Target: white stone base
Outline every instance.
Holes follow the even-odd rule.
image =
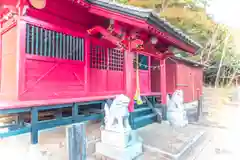
[[[111,145],[116,147],[123,148],[127,147],[129,145],[132,138],[131,132],[120,133],[112,131],[102,130],[101,133],[101,141],[102,143]]]
[[[116,147],[112,145],[107,144],[100,142],[96,144],[96,153],[98,153],[109,158],[116,160],[132,160],[141,155],[143,151],[142,147],[142,143],[141,142],[137,142],[133,144],[132,145],[125,148],[122,148]]]

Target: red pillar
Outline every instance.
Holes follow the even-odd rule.
[[[164,106],[167,102],[167,97],[166,82],[167,84],[166,79],[166,60],[164,59],[162,60],[160,60],[160,84],[161,100],[162,104],[164,104]]]
[[[89,80],[90,76],[89,78],[90,70],[90,59],[89,55],[90,57],[91,47],[90,49],[91,42],[89,36],[86,36],[85,38],[84,49],[85,47],[84,56],[85,60],[84,75],[84,86],[85,94],[88,95],[89,93],[89,82],[90,82]]]
[[[133,100],[135,92],[133,81],[133,77],[134,79],[133,75],[135,74],[134,71],[133,64],[134,54],[129,51],[126,50],[124,54],[125,54],[125,60],[124,58],[125,64],[125,71],[124,69],[125,77],[125,88],[126,94],[131,100],[129,106],[129,112],[133,112],[134,110],[134,98]]]

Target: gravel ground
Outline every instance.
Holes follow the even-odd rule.
[[[209,127],[208,129],[210,133],[208,140],[207,139],[208,143],[204,143],[207,144],[201,148],[199,152],[200,152],[199,155],[192,159],[197,160],[207,159],[216,160],[239,160],[240,158],[239,148],[240,146],[240,128],[239,124],[240,120],[240,108],[236,107],[225,106],[224,108],[219,111],[215,114],[217,116],[212,118],[212,121],[217,121],[219,126],[222,126],[220,127]]]
[[[39,144],[37,145],[30,145],[30,135],[28,134],[12,137],[0,140],[0,153],[1,157],[0,159],[7,160],[62,160],[68,160],[67,151],[65,137],[65,133],[66,127],[58,127],[60,128],[55,128],[51,130],[40,132],[39,140]],[[93,124],[87,125],[88,154],[90,157],[94,151],[94,143],[99,140],[100,135],[99,126],[100,128],[100,123],[95,123]]]
[[[198,124],[198,126],[204,126],[208,131],[208,137],[203,144],[195,148],[194,149],[194,153],[185,160],[202,160],[206,159],[217,160],[240,160],[240,154],[239,150],[240,144],[240,124],[239,126],[240,118],[240,108],[239,103],[235,102],[227,102],[221,106],[217,105],[221,99],[226,98],[224,97],[222,98],[219,93],[216,89],[205,89],[205,103],[204,101],[205,106],[204,110],[205,112],[204,116]]]

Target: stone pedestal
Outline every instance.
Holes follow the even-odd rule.
[[[106,144],[121,148],[124,148],[128,146],[131,139],[131,135],[130,132],[121,133],[117,132],[111,131],[102,130],[101,133],[101,141],[105,143]]]
[[[97,153],[112,159],[117,160],[130,160],[134,159],[140,155],[141,155],[142,151],[142,140],[137,136],[136,132],[132,130],[129,124],[129,116],[128,107],[130,100],[127,96],[122,95],[118,95],[111,104],[111,106],[108,106],[108,104],[105,104],[104,109],[105,112],[105,116],[104,120],[105,124],[104,130],[101,130],[101,142],[97,143],[96,146],[96,151]]]
[[[116,160],[132,160],[141,155],[142,151],[142,143],[138,142],[132,145],[125,148],[114,147],[114,146],[108,144],[102,143],[101,142],[96,144],[96,149],[97,153],[101,153],[100,154],[113,159]]]
[[[124,132],[117,132],[105,130],[102,130],[101,133],[101,142],[97,143],[96,146],[96,152],[107,157],[111,158],[115,160],[131,160],[137,157],[142,154],[142,142],[140,138],[138,137],[134,131]]]

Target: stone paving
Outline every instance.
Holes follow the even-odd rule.
[[[172,128],[169,124],[165,123],[160,124],[156,123],[154,123],[143,128],[138,131],[139,134],[144,141],[144,145],[149,146],[149,148],[156,148],[160,151],[166,152],[173,155],[177,154],[183,150],[189,143],[192,139],[201,133],[205,132],[205,130],[198,126],[192,125],[188,125],[187,127],[183,128]]]

